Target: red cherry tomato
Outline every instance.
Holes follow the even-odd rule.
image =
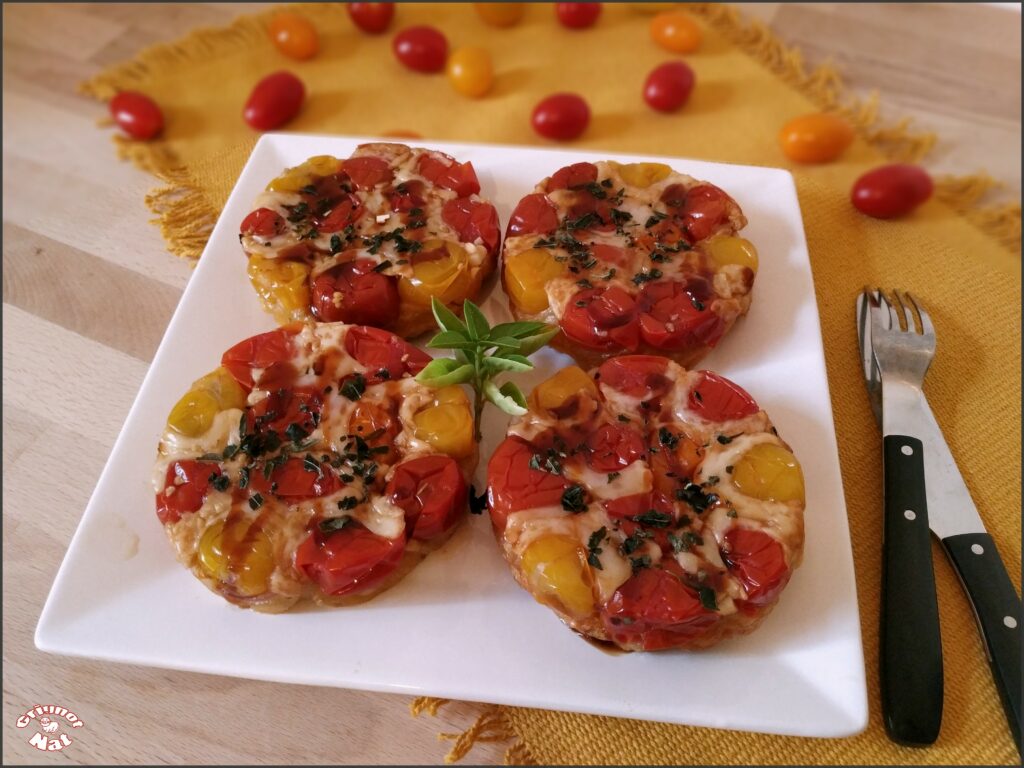
[[[323,322],[340,322],[378,326],[385,326],[395,321],[399,304],[399,295],[395,278],[375,271],[377,263],[369,259],[359,259],[337,265],[315,277],[312,282],[311,311],[316,318]]]
[[[762,606],[773,602],[789,580],[791,572],[786,563],[783,548],[777,540],[762,531],[739,528],[734,528],[726,533],[722,556],[726,566],[742,581],[747,593],[747,603],[753,606]]]
[[[151,139],[161,132],[164,126],[164,117],[158,105],[149,97],[141,93],[133,91],[124,91],[117,94],[109,103],[109,109],[112,116],[122,130],[134,139],[143,140]]]
[[[560,504],[563,492],[568,486],[568,482],[564,477],[538,469],[531,468],[530,463],[536,452],[530,445],[517,437],[509,437],[500,444],[488,463],[488,501],[492,523],[496,531],[504,530],[508,515],[521,509]]]
[[[929,199],[933,190],[932,178],[920,167],[907,164],[893,164],[874,169],[861,176],[854,184],[851,196],[853,205],[861,212],[872,217],[885,219],[899,217],[907,214]]]
[[[680,185],[671,185],[664,190],[660,199],[682,219],[688,240],[692,243],[706,238],[728,221],[730,197],[718,187],[708,184],[701,184],[687,191]]]
[[[590,120],[590,110],[585,100],[579,95],[572,93],[557,93],[547,97],[537,104],[531,118],[533,128],[540,136],[557,140],[570,140],[578,137],[584,132]]]
[[[500,241],[499,224],[496,210],[493,205],[474,201],[463,197],[448,201],[442,208],[442,219],[457,231],[462,242],[473,243],[479,238],[492,256],[497,254]]]
[[[349,329],[345,341],[346,351],[375,375],[368,375],[367,380],[372,383],[384,379],[376,375],[377,371],[388,370],[387,379],[392,380],[399,379],[405,376],[418,374],[433,358],[428,354],[393,334],[378,328],[368,327],[357,327]]]
[[[654,109],[664,112],[672,112],[683,106],[689,98],[695,83],[695,73],[686,63],[679,61],[662,64],[651,71],[645,82],[643,94],[646,102]]]
[[[222,474],[218,464],[188,460],[179,460],[170,464],[167,469],[164,490],[156,494],[156,513],[160,521],[165,524],[178,522],[182,515],[193,513],[199,509],[205,501],[211,476],[218,476]],[[165,494],[168,488],[175,488],[170,495]]]
[[[606,630],[614,642],[629,644],[639,643],[644,650],[657,650],[671,647],[682,640],[701,635],[719,619],[719,614],[704,608],[696,592],[684,584],[673,574],[662,568],[642,568],[618,589],[602,610],[602,619]]]
[[[226,351],[222,356],[221,365],[226,368],[240,385],[248,391],[253,388],[252,368],[264,369],[261,381],[267,378],[267,370],[276,365],[288,364],[294,353],[293,339],[302,326],[285,326],[272,331],[257,335],[238,343]]]
[[[682,283],[675,281],[665,281],[645,284],[637,300],[640,316],[640,331],[644,341],[659,349],[674,350],[689,346],[714,345],[724,332],[724,323],[718,315],[705,305]]]
[[[391,502],[406,512],[407,536],[422,541],[429,541],[450,530],[466,511],[468,493],[465,482],[456,462],[449,456],[433,455],[410,460],[397,466],[385,492]]]
[[[321,497],[335,493],[343,487],[330,465],[322,464],[319,470],[307,467],[303,457],[295,456],[289,458],[282,464],[274,467],[269,477],[265,475],[262,467],[251,469],[248,486],[251,491],[267,496],[272,495],[296,501]]]
[[[368,190],[383,182],[391,182],[393,175],[390,166],[384,159],[373,156],[360,156],[347,159],[342,163],[342,169],[351,179],[358,189]]]
[[[274,44],[281,53],[293,59],[304,60],[314,57],[319,49],[318,35],[314,26],[306,19],[298,14],[287,12],[282,12],[275,15],[270,24],[269,31]]]
[[[322,408],[322,396],[319,388],[297,388],[293,389],[277,389],[272,391],[247,412],[247,429],[261,433],[273,431],[283,435],[291,424],[296,424],[308,433],[312,433],[318,424]]]
[[[357,197],[350,195],[344,195],[329,210],[326,215],[315,217],[316,228],[319,233],[333,233],[341,231],[359,219],[362,209]]]
[[[538,193],[533,193],[522,198],[510,217],[507,229],[506,238],[525,234],[551,234],[558,226],[558,213],[554,205],[545,195]]]
[[[271,209],[265,208],[259,208],[249,213],[242,222],[240,228],[240,234],[248,236],[260,236],[268,239],[280,234],[286,230],[286,224],[284,218]]]
[[[668,360],[662,357],[642,355],[626,355],[613,358],[603,363],[599,369],[598,380],[602,385],[611,387],[629,396],[644,398],[651,396],[655,397],[664,395],[672,385],[672,381],[666,376]]]
[[[401,561],[405,546],[405,538],[388,539],[375,534],[356,521],[350,521],[345,527],[332,533],[325,534],[317,530],[299,545],[294,558],[295,567],[318,585],[325,594],[337,596],[367,590],[378,584],[394,571]]]
[[[480,192],[479,182],[471,162],[460,163],[451,158],[447,158],[450,162],[446,163],[435,156],[425,154],[420,156],[418,163],[418,171],[422,176],[440,187],[454,191],[461,197],[472,195]]]
[[[602,4],[594,2],[568,2],[555,4],[555,10],[558,19],[563,26],[573,29],[581,29],[590,27],[595,23],[601,14]]]
[[[394,15],[394,3],[387,2],[381,3],[347,3],[347,11],[353,22],[363,31],[372,34],[378,34],[384,32],[388,27]]]
[[[633,262],[631,255],[623,248],[603,243],[595,243],[590,245],[590,251],[593,257],[604,264],[611,263],[620,266],[630,266]]]
[[[755,400],[744,390],[733,382],[710,371],[700,371],[701,377],[691,391],[689,397],[689,408],[703,418],[710,421],[723,421],[742,418],[756,413],[760,410]]]
[[[297,115],[302,105],[305,95],[305,88],[301,80],[288,71],[279,71],[260,80],[253,89],[245,105],[243,115],[245,120],[252,128],[262,131],[272,130],[284,125]]]
[[[438,72],[444,69],[448,51],[447,40],[441,32],[433,27],[424,25],[406,28],[397,34],[393,41],[393,51],[400,62],[409,69],[426,73]]]
[[[426,201],[424,194],[426,186],[423,181],[415,179],[402,182],[395,187],[390,196],[391,210],[397,212],[407,212],[415,208],[422,208]]]
[[[568,338],[588,348],[606,351],[617,349],[636,350],[640,340],[640,327],[637,319],[636,304],[631,295],[617,285],[610,288],[587,289],[579,292],[570,299],[560,323],[562,330]]]
[[[552,175],[547,182],[546,189],[549,192],[562,189],[573,189],[597,182],[598,170],[596,165],[586,162],[582,162],[561,168]]]
[[[588,458],[591,467],[598,472],[609,472],[618,471],[645,455],[644,437],[634,428],[627,425],[613,422],[604,424],[592,433],[587,440]]]

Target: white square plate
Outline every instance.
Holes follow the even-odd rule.
[[[657,160],[723,187],[738,201],[751,223],[743,233],[760,248],[761,262],[751,311],[703,364],[744,385],[767,411],[802,463],[807,482],[806,555],[776,609],[757,632],[704,652],[608,655],[582,641],[516,585],[497,549],[486,517],[471,517],[455,536],[394,588],[363,605],[335,610],[305,610],[270,616],[235,608],[210,592],[176,562],[153,511],[151,464],[168,411],[193,380],[217,366],[222,352],[237,341],[275,326],[248,283],[236,227],[270,178],[316,154],[348,156],[357,144],[374,139],[267,134],[258,142],[226,206],[167,331],[65,557],[36,629],[36,646],[45,651],[122,662],[275,681],[377,690],[793,735],[836,737],[858,733],[867,723],[866,689],[852,557],[815,295],[795,187],[790,173],[777,169],[589,152],[429,142],[476,167],[484,195],[495,203],[503,225],[520,197],[560,166],[586,159]],[[492,407],[487,414],[477,486],[481,488],[486,459],[504,434],[506,418]],[[537,369],[521,383],[525,390],[571,361],[547,348],[536,355]],[[509,319],[500,284],[482,306],[493,322]]]

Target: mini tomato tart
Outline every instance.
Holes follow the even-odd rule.
[[[495,206],[479,197],[480,185],[471,163],[460,163],[444,153],[392,143],[361,144],[350,158],[343,160],[330,156],[317,156],[273,179],[240,224],[240,241],[248,259],[248,276],[267,310],[281,323],[311,319],[320,322],[340,322],[380,327],[408,339],[434,328],[430,300],[435,297],[460,313],[463,300],[475,297],[484,279],[493,271],[501,241]]]
[[[537,386],[528,398],[528,412],[513,423],[488,464],[488,504],[495,535],[518,583],[579,634],[629,651],[706,648],[725,638],[753,631],[771,610],[803,557],[804,481],[799,463],[755,401],[740,386],[710,371],[689,371],[661,356],[622,356],[606,361],[590,375],[572,365]]]
[[[341,324],[295,323],[245,340],[225,351],[220,367],[198,380],[171,410],[159,447],[153,478],[156,510],[180,562],[210,589],[236,605],[268,612],[284,611],[303,599],[332,606],[364,601],[396,583],[430,551],[443,543],[466,514],[469,482],[478,459],[469,400],[459,386],[430,390],[412,377],[432,359],[394,334],[371,327]]]
[[[580,162],[558,170],[519,202],[508,223],[503,252],[502,281],[516,318],[558,323],[562,331],[552,343],[587,368],[618,354],[640,352],[666,356],[685,366],[692,366],[710,351],[749,308],[758,259],[754,245],[737,234],[747,223],[739,205],[720,188],[677,172],[662,163]]]

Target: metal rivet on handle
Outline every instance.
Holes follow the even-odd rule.
[[[1017,627],[1017,622],[1015,618],[1011,616],[1005,616],[1003,620],[1004,625],[1012,629]]]
[[[913,454],[913,449],[910,445],[905,445],[901,447],[901,452],[905,455],[909,456]]]
[[[980,555],[984,553],[984,548],[979,544],[974,544],[971,546],[971,550],[975,555]]]
[[[916,513],[911,510],[905,510],[904,515],[907,520],[912,521],[916,519]]]

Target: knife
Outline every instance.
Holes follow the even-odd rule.
[[[923,395],[908,406],[914,413],[907,414],[917,427],[915,436],[922,442],[925,483],[925,498],[930,529],[939,539],[958,576],[970,602],[983,639],[986,653],[1013,737],[1020,753],[1021,745],[1021,603],[992,539],[986,530],[931,409]],[[873,356],[869,307],[865,292],[857,297],[857,315],[858,335],[863,371],[872,409],[881,428],[882,422],[882,395],[881,376]]]

